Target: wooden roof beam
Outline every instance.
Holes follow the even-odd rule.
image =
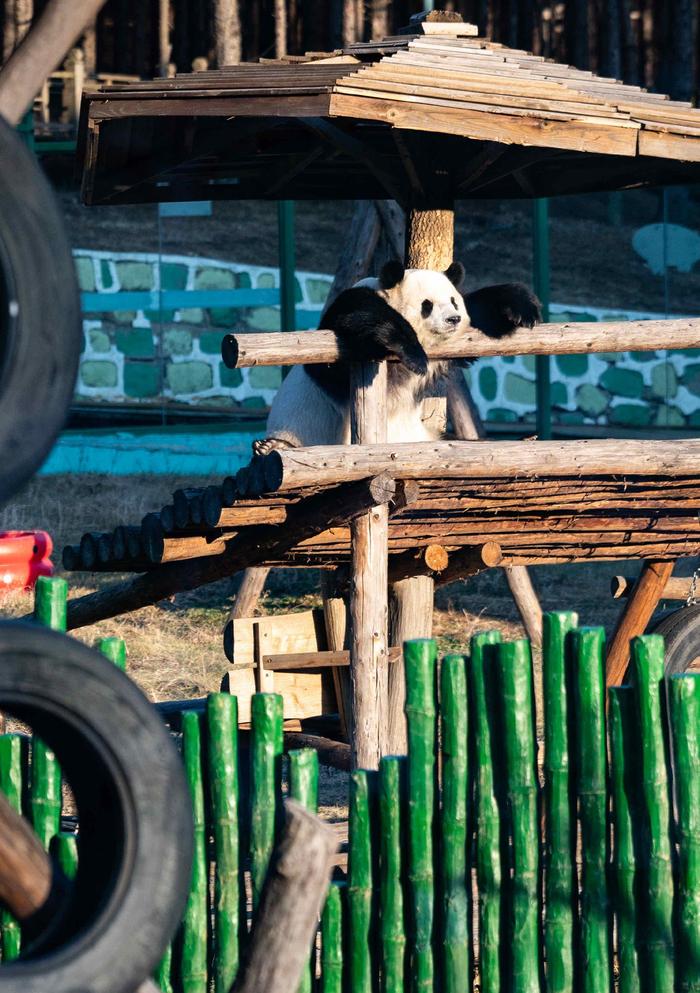
[[[334,123],[323,118],[305,118],[303,122],[308,128],[321,136],[324,140],[356,160],[364,164],[376,179],[380,182],[390,198],[401,202],[405,201],[405,194],[398,184],[396,177],[385,166],[379,159],[377,155],[368,148],[366,144]]]

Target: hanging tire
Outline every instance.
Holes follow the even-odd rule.
[[[134,684],[100,654],[71,638],[26,622],[0,623],[0,709],[27,723],[54,751],[76,799],[80,826],[78,841],[79,866],[69,903],[17,961],[0,966],[0,993],[133,993],[158,963],[180,919],[190,882],[192,835],[191,805],[180,758],[157,714]]]
[[[82,341],[79,296],[71,251],[57,202],[36,161],[15,131],[0,117],[0,466],[0,505],[41,466],[65,422],[73,393]]]
[[[653,633],[663,635],[665,640],[665,671],[667,675],[685,672],[691,669],[700,672],[700,603],[684,606],[663,617],[652,629]]]

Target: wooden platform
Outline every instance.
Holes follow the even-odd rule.
[[[63,563],[67,570],[145,573],[191,559],[216,558],[244,542],[247,548],[262,536],[284,538],[310,500],[331,506],[344,486],[392,469],[399,483],[389,502],[390,571],[392,575],[431,574],[446,582],[489,566],[520,564],[536,565],[593,560],[608,561],[635,558],[673,559],[700,554],[700,442],[592,442],[587,450],[581,442],[515,443],[442,442],[427,446],[369,446],[365,449],[298,449],[257,459],[218,486],[175,492],[172,503],[135,524],[105,534],[85,533],[79,545],[64,548]],[[289,548],[269,543],[254,564],[331,568],[350,559],[350,513],[342,520],[304,535]],[[647,469],[640,471],[638,451],[643,444]],[[578,475],[564,471],[565,462],[578,468]],[[623,471],[637,457],[634,474]],[[343,461],[337,468],[330,455]],[[231,561],[226,572],[237,570]]]

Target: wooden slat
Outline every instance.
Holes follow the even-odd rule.
[[[277,672],[295,672],[301,670],[320,670],[331,667],[342,667],[350,665],[350,654],[348,650],[338,651],[318,651],[295,653],[262,655],[262,663],[264,668]],[[401,657],[401,648],[393,647],[388,649],[388,662],[393,663],[399,661]]]

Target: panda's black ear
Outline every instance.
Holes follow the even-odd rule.
[[[380,272],[379,281],[382,289],[390,289],[400,283],[404,277],[405,269],[403,264],[397,260],[391,260],[384,264]]]
[[[465,277],[465,270],[463,265],[459,262],[453,261],[450,265],[443,273],[457,289],[459,289]]]

